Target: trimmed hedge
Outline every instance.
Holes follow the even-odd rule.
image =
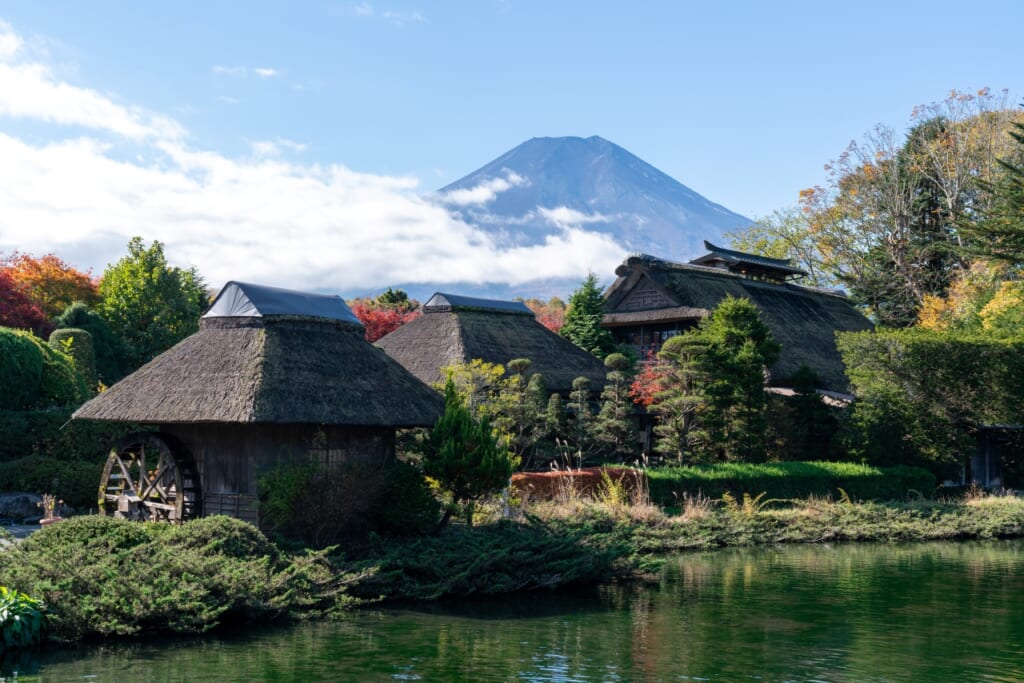
[[[901,500],[915,493],[930,497],[936,486],[934,474],[921,468],[904,466],[881,468],[852,463],[822,462],[783,462],[765,464],[727,463],[705,466],[661,467],[647,471],[652,502],[665,506],[677,504],[684,494],[692,496],[699,494],[718,499],[727,491],[736,497],[748,492],[753,497],[765,492],[767,498],[805,498],[809,496],[836,496],[840,487],[854,500]]]
[[[86,385],[87,389],[90,394],[95,391],[98,380],[96,370],[96,363],[93,339],[91,333],[83,329],[77,328],[61,328],[51,333],[48,342],[51,347],[57,350],[68,354],[74,361],[76,368]]]
[[[85,382],[70,356],[49,346],[30,332],[0,327],[0,409],[17,410],[27,410],[80,404],[87,397],[88,391]]]

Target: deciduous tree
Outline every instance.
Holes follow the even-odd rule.
[[[0,327],[6,327],[31,330],[40,336],[48,335],[52,327],[42,309],[36,304],[20,289],[16,285],[10,274],[6,270],[0,269]]]
[[[81,301],[89,305],[95,305],[99,299],[97,284],[89,273],[79,271],[52,253],[37,258],[29,254],[16,252],[2,261],[2,268],[7,271],[18,288],[40,307],[49,319],[55,318],[74,302]]]
[[[156,240],[146,249],[141,237],[135,237],[128,244],[128,255],[106,269],[102,277],[99,289],[102,299],[99,311],[114,333],[124,344],[125,371],[132,371],[194,332],[198,330],[199,318],[207,306],[207,295],[203,281],[195,268],[186,269],[170,266],[165,257],[162,244]]]

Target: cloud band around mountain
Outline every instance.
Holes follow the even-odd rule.
[[[196,265],[213,286],[234,278],[281,286],[349,292],[413,282],[521,283],[540,278],[582,278],[590,270],[610,273],[625,251],[609,236],[587,230],[579,222],[530,245],[497,243],[491,235],[434,202],[418,197],[415,179],[360,173],[339,164],[296,163],[286,158],[305,146],[286,138],[250,143],[255,154],[244,159],[190,146],[188,130],[174,120],[59,78],[46,64],[24,57],[21,39],[9,25],[0,23],[0,251],[54,252],[80,267],[98,270],[123,255],[126,243],[133,234],[164,242],[170,259],[180,265]],[[463,197],[467,206],[525,180],[515,175]],[[4,118],[28,121],[45,132],[29,139],[3,130]]]

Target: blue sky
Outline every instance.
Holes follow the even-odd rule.
[[[95,2],[1,0],[0,19],[0,188],[0,250],[52,251],[96,271],[121,254],[130,234],[163,240],[175,260],[196,264],[212,283],[229,278],[259,279],[271,284],[325,288],[381,287],[442,270],[470,282],[493,278],[512,283],[526,269],[548,277],[605,272],[622,258],[614,246],[579,228],[532,249],[503,245],[419,199],[533,136],[598,135],[617,143],[714,201],[753,218],[793,204],[800,189],[824,182],[823,165],[878,122],[903,130],[914,106],[942,99],[952,90],[1008,89],[1011,107],[1024,97],[1024,63],[1019,48],[1024,2],[860,2],[856,3],[524,2],[513,0],[450,2]]]

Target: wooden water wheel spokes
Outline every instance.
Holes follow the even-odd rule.
[[[198,478],[191,460],[184,451],[164,435],[148,432],[133,434],[124,438],[110,451],[102,476],[98,501],[100,514],[141,521],[161,521],[178,523],[195,515],[198,498]]]

